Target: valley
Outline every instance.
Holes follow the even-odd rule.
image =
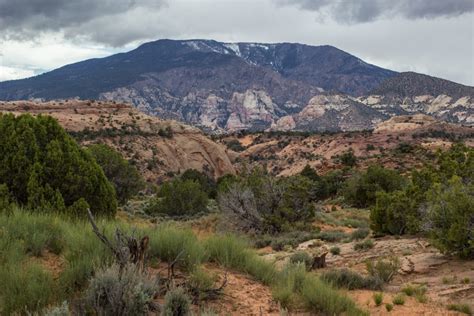
[[[145,280],[160,280],[150,293],[143,290],[147,313],[152,314],[176,304],[198,315],[297,315],[320,314],[381,315],[460,315],[472,313],[474,299],[472,245],[459,244],[472,237],[469,223],[473,215],[471,188],[474,127],[446,122],[424,114],[396,116],[379,123],[371,131],[331,132],[278,131],[257,132],[245,131],[220,135],[207,135],[198,128],[144,114],[130,105],[112,101],[57,100],[48,102],[28,101],[0,101],[0,127],[9,132],[9,120],[31,120],[24,115],[30,114],[38,120],[52,117],[83,150],[92,150],[94,144],[105,144],[114,150],[139,172],[145,183],[140,192],[119,205],[113,216],[100,219],[98,225],[112,241],[114,229],[120,228],[124,234],[149,238],[144,272],[130,272]],[[64,202],[38,200],[36,209],[31,198],[22,203],[13,179],[22,173],[4,161],[4,166],[12,175],[0,189],[0,223],[4,253],[0,275],[7,286],[0,292],[2,313],[12,314],[24,307],[48,315],[53,312],[84,314],[87,309],[115,308],[118,303],[93,301],[89,295],[95,291],[111,291],[107,284],[120,274],[110,263],[116,261],[109,248],[95,236],[83,213],[91,200],[71,205],[64,190]],[[449,243],[435,237],[435,229],[447,229],[435,223],[436,206],[446,203],[453,212],[465,212],[467,235],[459,235]],[[33,283],[20,294],[11,294],[20,277]],[[114,177],[108,181],[127,188],[131,180]],[[322,267],[307,266],[322,254],[326,260]],[[20,263],[29,275],[14,274],[12,268]],[[421,216],[428,216],[431,227],[419,222]],[[108,170],[113,162],[111,157],[101,168]],[[57,186],[42,173],[42,181]],[[43,278],[41,286],[28,278]],[[6,156],[8,143],[0,143]],[[42,132],[38,128],[36,138],[40,143]],[[180,303],[172,303],[170,295],[177,297]],[[421,215],[427,207],[433,215]],[[22,134],[35,129],[23,127]],[[42,194],[48,200],[47,186]],[[60,156],[66,158],[66,148]],[[121,245],[118,239],[111,245]]]

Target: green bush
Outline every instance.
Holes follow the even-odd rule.
[[[300,175],[312,181],[312,187],[310,191],[312,200],[321,200],[326,199],[332,196],[335,196],[342,187],[344,180],[343,173],[339,170],[332,171],[324,175],[318,175],[316,171],[307,164],[301,172]]]
[[[188,169],[180,175],[180,178],[184,181],[188,180],[192,180],[200,184],[202,190],[207,194],[209,198],[215,199],[217,195],[217,185],[213,178],[212,178],[203,172],[193,169]]]
[[[54,300],[55,288],[53,277],[38,264],[28,264],[22,267],[18,267],[18,262],[12,261],[0,265],[0,278],[1,282],[0,291],[0,296],[1,300],[0,311],[2,315],[9,315],[23,312],[26,310],[31,311],[40,310],[50,304]]]
[[[398,294],[393,298],[392,303],[396,305],[404,305],[405,301],[405,296],[402,294]]]
[[[370,230],[367,228],[359,228],[351,233],[351,240],[358,240],[366,238],[370,233]]]
[[[371,223],[371,227],[375,232],[397,235],[401,235],[408,232],[415,233],[419,230],[421,217],[418,212],[418,202],[405,191],[397,191],[389,193],[381,192],[377,193],[375,206],[371,210],[370,217]]]
[[[386,283],[391,281],[391,280],[397,272],[400,266],[398,258],[394,257],[387,259],[379,259],[376,261],[367,261],[366,264],[367,272],[372,276],[381,280]]]
[[[146,233],[149,237],[149,251],[148,253],[151,258],[158,258],[166,262],[170,263],[177,260],[177,265],[185,268],[189,270],[193,270],[197,266],[203,261],[205,260],[205,252],[203,246],[198,241],[196,237],[192,231],[188,229],[184,229],[169,225],[162,225],[152,229],[145,229],[144,233]]]
[[[144,180],[134,165],[131,164],[123,158],[121,154],[109,146],[102,144],[95,144],[88,147],[88,150],[103,170],[107,178],[114,186],[118,201],[123,204],[132,197],[144,188]]]
[[[321,178],[317,173],[317,172],[315,169],[311,168],[311,166],[307,164],[302,170],[300,173],[300,175],[309,179],[315,182],[319,181]]]
[[[293,242],[293,240],[291,240],[283,238],[277,238],[273,240],[272,240],[270,245],[273,250],[276,251],[280,251],[284,250],[286,246],[294,247]]]
[[[233,235],[228,234],[226,235],[212,236],[205,241],[205,248],[210,260],[226,267],[234,268],[239,270],[243,270],[247,256],[249,256],[249,252],[247,243],[243,240]]]
[[[318,234],[317,238],[328,242],[339,242],[344,239],[346,239],[350,236],[348,234],[342,231],[336,230],[332,231],[323,231]]]
[[[390,192],[402,189],[405,184],[405,179],[395,171],[377,166],[370,166],[366,172],[362,173],[357,173],[347,180],[344,185],[343,194],[346,201],[353,206],[358,207],[367,207],[375,204],[376,198],[376,193],[379,191]]]
[[[171,216],[176,216],[191,215],[199,213],[203,213],[207,211],[208,198],[206,193],[202,189],[200,184],[192,180],[187,180],[175,179],[171,181],[164,183],[159,190],[158,195],[145,210],[148,214],[165,214]]]
[[[329,315],[338,315],[342,314],[351,315],[364,315],[364,313],[357,308],[354,302],[347,297],[340,294],[335,290],[316,277],[311,275],[308,275],[303,282],[301,290],[301,296],[304,304],[311,312],[322,313]]]
[[[341,249],[339,247],[335,246],[334,246],[330,248],[330,253],[333,255],[339,255],[341,253]]]
[[[227,149],[228,148],[232,150],[237,152],[241,152],[241,151],[245,150],[245,146],[244,148],[241,143],[237,139],[233,139],[226,142]]]
[[[348,227],[355,228],[363,229],[364,228],[368,228],[368,224],[366,220],[362,220],[351,218],[345,218],[341,220],[341,224]]]
[[[453,254],[463,258],[473,258],[474,252],[472,243],[467,242],[474,238],[470,224],[474,217],[474,201],[473,197],[474,187],[474,149],[458,143],[452,145],[450,149],[445,151],[439,151],[434,163],[425,165],[422,169],[412,171],[411,178],[411,183],[402,190],[398,189],[389,193],[378,192],[375,205],[370,212],[371,228],[377,233],[399,234],[412,233],[426,233],[433,239],[433,244],[443,252],[449,254]]]
[[[300,244],[306,241],[318,238],[318,230],[312,231],[300,231],[294,230],[296,231],[292,231],[278,235],[279,236],[272,237],[270,244],[273,250],[278,251],[282,250],[288,246],[292,248],[296,248]]]
[[[470,259],[474,259],[474,231],[472,225],[474,218],[474,185],[468,186],[463,184],[459,177],[455,177],[449,181],[447,188],[436,184],[429,194],[427,210],[428,218],[428,231],[436,246],[444,253],[457,255],[462,258]]]
[[[426,295],[427,287],[423,285],[417,285],[407,284],[402,288],[401,292],[408,296],[414,296],[417,300],[421,302],[425,300],[426,300],[425,293]]]
[[[66,261],[65,268],[59,278],[59,282],[62,292],[66,295],[70,295],[84,287],[93,275],[95,270],[111,263],[112,261],[112,254],[95,235],[90,228],[89,223],[83,222],[73,222],[61,221],[60,223],[63,228],[64,234],[65,246],[62,255]],[[105,232],[109,239],[113,240],[112,235],[116,226],[115,223],[107,221],[98,221],[99,228]]]
[[[206,291],[210,290],[213,286],[216,280],[216,275],[211,275],[205,271],[201,268],[196,268],[189,276],[188,283],[189,287],[192,291],[192,296],[196,297],[197,301],[204,300],[206,299]]]
[[[343,269],[326,271],[321,275],[321,279],[337,287],[344,288],[350,290],[361,289],[381,290],[383,283],[379,278],[371,276],[366,277],[361,275],[354,271],[345,268]]]
[[[354,250],[366,250],[370,249],[374,247],[374,243],[372,239],[368,239],[361,242],[358,242],[354,244]]]
[[[232,184],[236,183],[239,181],[238,177],[232,174],[225,174],[217,179],[216,184],[217,192],[227,192]]]
[[[349,298],[340,294],[330,286],[315,276],[306,272],[306,267],[302,264],[290,264],[286,265],[279,274],[272,289],[272,293],[275,300],[279,301],[282,307],[289,310],[293,307],[298,306],[300,301],[305,305],[309,312],[316,313],[321,313],[327,315],[338,315],[342,314],[349,315],[366,315],[363,311],[359,310]]]
[[[395,149],[396,152],[404,154],[410,153],[414,150],[414,146],[408,143],[402,142],[400,143],[399,143]]]
[[[447,307],[447,309],[452,311],[456,311],[469,315],[473,315],[473,313],[471,307],[467,304],[449,304]]]
[[[138,267],[133,265],[128,265],[121,270],[117,264],[110,267],[99,271],[92,278],[84,296],[84,303],[87,309],[92,311],[98,315],[146,315],[154,309],[154,298],[159,290],[158,282],[150,279],[146,274],[139,272]]]
[[[280,303],[283,308],[289,309],[296,303],[298,295],[302,288],[303,283],[307,275],[306,271],[307,269],[304,264],[298,263],[300,264],[289,264],[284,267],[278,277],[276,281],[276,285],[273,287],[272,292],[273,298]]]
[[[374,293],[373,296],[374,302],[376,306],[380,306],[382,304],[383,300],[383,293]]]
[[[215,262],[225,267],[235,269],[250,274],[256,279],[267,285],[272,283],[275,277],[276,271],[272,263],[260,258],[256,253],[249,249],[247,243],[241,239],[233,235],[227,234],[229,235],[219,235],[213,236],[207,239],[204,244],[207,254],[211,262]]]
[[[47,214],[39,216],[30,212],[24,212],[20,209],[11,206],[10,216],[0,216],[0,228],[3,232],[3,235],[17,241],[21,241],[25,250],[29,253],[35,256],[40,256],[47,250],[55,254],[59,254],[62,250],[64,246],[63,230],[55,216]]]
[[[4,211],[8,209],[9,209],[10,205],[12,202],[12,198],[10,193],[6,184],[0,184],[0,212]]]
[[[79,146],[52,117],[46,116],[34,117],[28,114],[17,116],[10,114],[0,114],[0,178],[6,186],[10,195],[18,204],[32,208],[60,212],[68,212],[68,207],[81,198],[85,198],[93,213],[108,216],[114,216],[117,205],[114,189],[93,157]]]
[[[311,267],[313,263],[313,258],[307,253],[303,251],[299,251],[290,256],[290,262],[294,264],[300,263],[304,265],[308,271]]]
[[[393,310],[393,305],[389,303],[387,303],[386,302],[385,307],[388,313],[389,312]]]
[[[339,157],[341,163],[346,166],[352,167],[356,165],[357,163],[357,158],[354,154],[352,150],[349,150],[345,152]]]
[[[401,291],[408,296],[413,296],[415,292],[415,287],[410,284],[409,284],[404,287],[403,287]]]
[[[191,302],[189,296],[185,292],[184,288],[179,287],[177,288],[173,288],[168,291],[165,296],[165,300],[162,312],[162,316],[191,316]]]

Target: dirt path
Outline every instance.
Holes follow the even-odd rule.
[[[220,315],[280,315],[277,303],[273,301],[270,289],[246,275],[235,271],[227,271],[227,285],[224,290],[224,295],[219,300],[208,302],[205,306],[210,308]],[[221,280],[226,272],[226,271],[215,266],[207,266],[206,269],[213,273],[218,274]]]

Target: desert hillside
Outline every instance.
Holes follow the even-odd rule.
[[[94,314],[115,315],[449,315],[472,314],[474,291],[472,225],[474,205],[472,180],[474,135],[473,128],[439,121],[427,115],[398,116],[380,123],[373,131],[328,133],[283,132],[245,133],[208,137],[196,128],[146,115],[125,104],[97,101],[64,100],[53,102],[2,102],[0,112],[15,115],[0,115],[0,281],[0,314],[16,315],[24,310],[46,315]],[[138,173],[128,161],[139,168],[148,181],[159,185],[146,191]],[[94,143],[105,143],[117,149],[118,153],[105,146],[86,146]]]
[[[349,152],[353,153],[357,160],[358,167],[363,168],[375,164],[399,170],[403,172],[431,160],[437,149],[448,148],[453,142],[462,141],[470,146],[474,146],[474,127],[464,126],[439,121],[429,115],[417,114],[394,117],[379,123],[373,131],[364,131],[328,133],[280,132],[254,133],[238,133],[220,137],[220,143],[227,144],[231,156],[237,167],[245,165],[264,165],[271,174],[282,176],[287,176],[299,173],[307,164],[322,173],[341,168],[341,156]]]
[[[175,121],[165,120],[149,116],[128,105],[114,102],[63,100],[65,101],[37,102],[24,101],[8,102],[0,102],[0,112],[7,112],[17,114],[29,113],[35,115],[49,115],[57,119],[59,123],[83,145],[94,143],[105,143],[115,148],[126,158],[130,160],[136,165],[147,180],[154,182],[189,169],[195,169],[203,171],[216,178],[228,173],[234,173],[234,169],[227,155],[225,147],[214,142],[207,137],[199,130]]]

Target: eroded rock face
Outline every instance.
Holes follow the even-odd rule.
[[[330,131],[348,131],[372,129],[378,123],[388,118],[388,115],[359,102],[354,98],[343,95],[318,95],[311,98],[308,105],[304,107],[301,111],[293,116],[296,123],[296,129],[303,130]]]
[[[116,104],[109,102],[96,102],[71,100],[67,102],[45,102],[47,103],[25,101],[9,102],[0,102],[0,112],[13,113],[17,115],[25,113],[49,115],[57,119],[60,124],[84,145],[92,143],[105,143],[115,148],[127,158],[136,161],[137,166],[146,179],[153,182],[166,178],[168,173],[179,173],[189,169],[196,169],[204,172],[216,178],[228,173],[235,173],[234,169],[224,146],[216,143],[204,135],[199,129],[185,125],[176,121],[159,119],[159,118],[147,115],[126,104]],[[163,136],[163,131],[171,130],[171,136]],[[83,137],[77,136],[82,133]]]
[[[390,97],[378,95],[371,95],[367,97],[361,97],[356,100],[366,105],[390,116],[412,114],[416,113],[429,115],[443,121],[454,123],[459,123],[467,125],[474,125],[474,98],[469,96],[465,96],[458,98],[452,97],[448,95],[442,94],[437,96],[427,95],[422,95],[402,98],[398,97]]]
[[[271,128],[272,130],[289,131],[295,129],[296,125],[296,124],[293,117],[288,115],[289,116],[284,116],[279,119],[274,123],[272,124]]]
[[[414,114],[416,115],[400,116],[396,116],[392,118],[377,125],[374,132],[391,132],[410,131],[428,127],[431,125],[435,125],[440,122],[430,116],[423,114]]]
[[[235,130],[251,128],[256,122],[260,122],[265,127],[271,124],[276,117],[274,105],[269,95],[264,91],[247,90],[243,93],[233,93],[229,111],[231,114],[227,122],[226,127],[227,130]]]

